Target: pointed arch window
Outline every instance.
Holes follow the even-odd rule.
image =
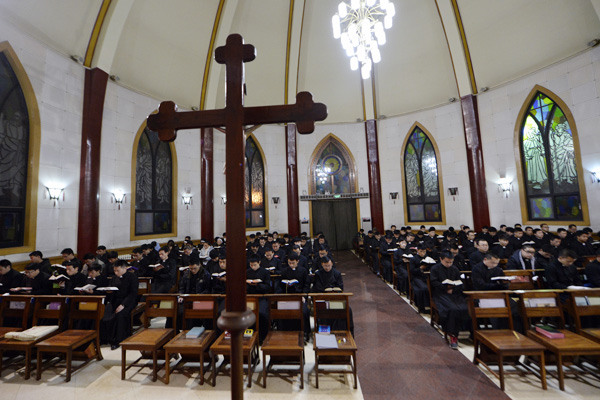
[[[530,221],[584,221],[584,214],[582,204],[580,172],[576,155],[576,149],[572,127],[563,109],[548,95],[538,90],[529,103],[521,123],[519,142],[528,216]]]
[[[135,180],[135,236],[152,235],[164,235],[174,232],[174,215],[173,208],[174,204],[173,195],[174,191],[173,158],[172,149],[170,143],[160,141],[157,133],[145,127],[139,138],[136,153]]]
[[[352,193],[356,192],[354,165],[349,153],[340,141],[331,135],[326,138],[317,149],[311,163],[311,172],[312,176],[311,189],[312,194],[333,194]]]
[[[251,135],[246,139],[245,156],[246,165],[245,170],[245,199],[246,221],[246,228],[266,227],[266,210],[265,203],[266,199],[265,190],[265,171],[263,158],[255,140]]]
[[[438,173],[438,163],[436,153],[432,141],[424,131],[419,126],[415,126],[409,135],[404,151],[405,196],[407,207],[407,222],[442,222],[442,211],[440,189]]]
[[[40,133],[39,115],[34,93],[26,73],[8,42],[1,42],[0,47],[0,254],[31,251],[35,245],[37,184]]]

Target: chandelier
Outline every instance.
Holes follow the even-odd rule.
[[[361,65],[361,75],[363,79],[369,79],[373,63],[381,62],[381,55],[379,47],[386,43],[385,29],[392,28],[392,19],[395,14],[395,5],[388,0],[351,0],[349,6],[345,0],[338,4],[338,12],[332,18],[333,35],[335,39],[340,39],[342,46],[350,59],[350,66],[352,70],[357,70]]]

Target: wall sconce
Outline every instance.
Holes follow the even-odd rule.
[[[221,201],[223,205],[226,205],[227,201],[227,199],[225,195],[222,195],[221,197]]]
[[[275,204],[279,204],[280,198],[278,197],[272,197],[272,202]]]
[[[448,192],[450,196],[451,195],[453,199],[454,202],[455,200],[455,198],[458,194],[458,187],[450,187],[452,188],[448,188]]]
[[[126,196],[126,195],[124,192],[120,191],[115,191],[112,195],[111,203],[114,201],[118,206],[119,211],[122,203],[123,204],[125,200]]]
[[[505,197],[508,198],[509,196],[509,192],[513,190],[512,181],[508,178],[501,178],[498,182],[498,191],[504,193]]]
[[[390,199],[395,200],[398,198],[398,192],[390,192],[389,195]]]
[[[182,196],[182,201],[185,206],[186,204],[186,209],[189,209],[189,205],[193,204],[192,203],[192,200],[193,196],[189,194],[185,194],[183,195]]]
[[[596,170],[594,171],[590,171],[592,178],[592,183],[600,183],[600,170]]]
[[[54,201],[54,207],[56,207],[57,201],[60,199],[60,195],[63,194],[63,200],[64,202],[64,193],[63,193],[64,189],[62,188],[52,188],[46,187],[49,198],[52,201]]]

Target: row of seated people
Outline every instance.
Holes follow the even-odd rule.
[[[65,273],[51,276],[40,270],[39,264],[33,263],[27,266],[24,274],[15,271],[8,260],[0,260],[0,290],[6,293],[43,295],[57,292],[63,295],[86,294],[108,294],[111,307],[107,307],[111,313],[102,320],[111,322],[103,325],[102,334],[103,341],[116,348],[121,341],[131,333],[130,316],[138,301],[138,276],[148,273],[152,280],[152,293],[169,293],[172,286],[172,280],[177,270],[174,260],[169,258],[169,251],[166,247],[159,250],[160,262],[152,267],[149,271],[133,267],[123,260],[118,260],[108,265],[112,265],[111,274],[107,270],[107,265],[92,264],[87,269],[87,276],[82,273],[80,263],[66,262]],[[312,274],[304,267],[299,266],[299,255],[294,252],[286,259],[286,266],[274,271],[277,275],[272,275],[257,256],[251,256],[248,261],[247,278],[247,292],[251,294],[280,293],[299,293],[335,291],[343,291],[343,281],[341,273],[335,268],[332,258],[325,255],[320,261],[321,267]],[[193,255],[189,260],[189,265],[181,275],[177,286],[177,292],[184,294],[224,294],[226,290],[226,251],[220,251],[216,263],[216,269],[209,269],[203,265],[199,257]],[[268,310],[263,301],[260,316],[262,342],[268,331]],[[308,311],[305,307],[305,333],[309,337]],[[116,290],[105,290],[112,287]]]

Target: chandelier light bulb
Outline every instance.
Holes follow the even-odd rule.
[[[344,0],[338,3],[337,12],[332,18],[333,37],[339,39],[346,54],[350,59],[350,66],[352,70],[361,70],[362,79],[369,79],[372,71],[372,63],[379,63],[382,59],[380,47],[387,42],[385,30],[392,27],[392,19],[395,14],[395,8],[391,0]]]

